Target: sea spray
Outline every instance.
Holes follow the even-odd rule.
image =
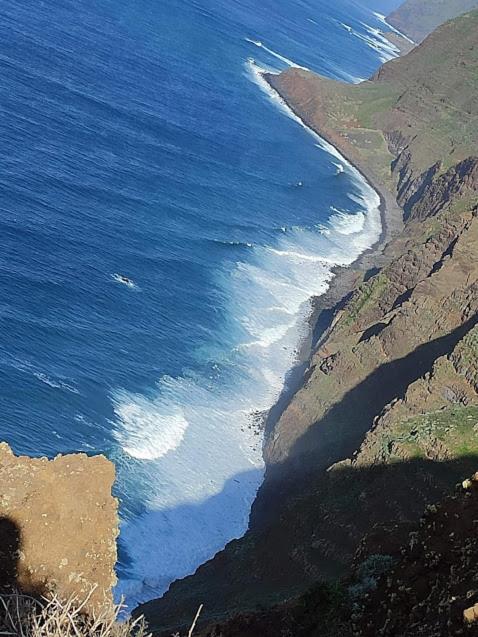
[[[257,415],[268,410],[279,397],[290,369],[297,363],[301,342],[307,336],[312,297],[325,293],[333,276],[333,266],[347,265],[378,240],[381,230],[378,195],[336,149],[306,127],[314,142],[342,166],[352,186],[351,203],[356,212],[335,211],[327,223],[308,228],[290,228],[277,235],[275,245],[252,245],[245,259],[218,273],[218,283],[225,299],[227,329],[236,335],[234,345],[216,361],[213,352],[202,374],[194,373],[179,378],[163,377],[151,397],[122,393],[115,396],[115,434],[124,451],[132,459],[120,461],[124,478],[148,486],[149,496],[143,492],[144,512],[123,526],[122,539],[128,548],[131,576],[123,578],[120,588],[131,604],[164,593],[172,579],[185,576],[223,547],[227,540],[241,536],[247,528],[249,510],[263,476],[262,436]],[[250,76],[282,111],[301,126],[305,126],[268,85],[257,66],[249,62],[247,66]]]

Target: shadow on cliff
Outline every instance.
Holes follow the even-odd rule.
[[[18,553],[21,548],[21,535],[18,527],[15,522],[6,517],[0,517],[0,591],[2,591],[16,587],[17,581],[17,571]]]
[[[377,533],[382,536],[382,546],[376,545],[375,552],[392,551],[387,546],[388,533],[379,530],[385,526],[401,527],[408,533],[409,525],[417,522],[427,504],[436,502],[452,491],[455,484],[478,470],[478,456],[471,455],[451,460],[438,461],[421,459],[362,467],[341,466],[328,470],[334,464],[352,456],[360,446],[375,417],[394,399],[404,395],[409,385],[429,372],[437,358],[448,354],[478,321],[475,315],[461,326],[448,334],[423,345],[401,359],[383,364],[348,393],[341,402],[332,408],[299,439],[285,460],[268,467],[267,475],[252,509],[249,530],[244,538],[231,543],[212,560],[199,568],[196,574],[173,584],[163,599],[140,607],[153,627],[169,628],[187,624],[201,602],[205,604],[204,616],[214,617],[237,610],[256,609],[258,604],[269,606],[276,601],[301,593],[317,580],[341,577],[350,567],[356,550],[365,534]],[[403,538],[398,531],[394,537]],[[222,501],[227,508],[227,497]]]
[[[304,433],[289,452],[287,460],[276,467],[272,466],[268,470],[272,477],[276,475],[284,479],[284,470],[305,473],[327,467],[346,458],[351,457],[360,446],[375,417],[393,400],[404,396],[408,386],[429,372],[437,358],[451,353],[460,340],[478,323],[478,315],[474,315],[462,325],[444,336],[419,346],[405,357],[383,364],[350,391],[318,421]]]
[[[263,469],[252,469],[233,476],[226,481],[219,492],[203,500],[182,504],[165,510],[147,511],[141,516],[140,527],[143,531],[141,536],[136,536],[136,527],[123,528],[119,549],[119,562],[125,565],[124,571],[118,571],[118,576],[128,578],[128,566],[132,562],[125,548],[125,544],[135,547],[140,543],[141,553],[140,557],[145,563],[143,588],[149,595],[157,595],[160,589],[166,590],[172,579],[183,577],[191,572],[191,555],[198,565],[212,558],[215,553],[223,548],[225,539],[235,535],[239,537],[246,531],[249,513],[248,504],[252,503],[263,477]],[[170,574],[164,570],[167,564],[172,568]],[[144,528],[150,529],[150,534],[144,534]]]
[[[19,567],[19,557],[22,550],[22,536],[20,528],[15,521],[10,518],[2,515],[0,518],[0,595],[15,591],[19,591],[27,595],[39,599],[46,593],[46,589],[38,584],[32,584],[28,573],[22,572]]]
[[[291,496],[284,496],[280,487],[274,492],[269,489],[261,496],[268,515],[257,526],[252,515],[252,527],[242,539],[234,540],[212,560],[201,566],[195,574],[173,583],[163,598],[142,605],[134,614],[144,614],[154,632],[168,637],[178,629],[189,625],[199,605],[204,604],[203,621],[213,621],[221,616],[246,611],[260,611],[282,601],[302,594],[317,582],[337,580],[349,573],[357,551],[361,547],[361,559],[374,554],[396,556],[428,504],[437,503],[453,492],[457,484],[478,470],[478,455],[468,455],[456,460],[439,462],[421,459],[365,467],[339,466],[332,470],[319,472]],[[207,511],[207,502],[197,508],[198,512]],[[226,513],[228,501],[223,501]]]

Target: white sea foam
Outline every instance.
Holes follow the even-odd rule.
[[[349,214],[343,211],[339,211],[330,218],[330,222],[339,234],[350,235],[357,234],[363,230],[365,223],[365,214],[361,212],[354,214]]]
[[[33,371],[33,376],[38,380],[43,383],[55,389],[61,389],[72,393],[79,394],[79,390],[71,384],[68,383],[60,379],[54,379],[49,376],[43,372]]]
[[[129,278],[123,275],[116,273],[112,275],[112,277],[116,282],[126,286],[132,289],[137,289],[137,285]]]
[[[291,68],[299,68],[305,70],[309,70],[309,69],[296,63],[292,60],[272,50],[266,46],[260,41],[249,38],[245,38],[246,41],[265,51]],[[366,78],[355,76],[341,69],[337,68],[335,72],[345,80],[345,81],[356,84],[366,81]],[[262,71],[266,71],[276,73],[280,70],[270,67],[266,68],[261,62],[261,67]],[[255,59],[249,59],[249,63],[255,64]]]
[[[384,57],[383,61],[388,61],[395,58],[400,56],[400,49],[387,38],[386,37],[381,30],[366,24],[362,22],[362,24],[372,38],[378,45],[381,49],[382,53]]]
[[[354,84],[358,84],[368,80],[368,78],[361,77],[359,76],[355,76],[343,70],[338,67],[334,67],[332,64],[332,69],[339,77],[347,82]]]
[[[277,59],[281,61],[290,67],[296,68],[300,68],[305,70],[309,70],[307,68],[296,63],[290,59],[276,52],[269,48],[260,41],[248,38],[245,38],[247,42],[248,42],[262,49]]]
[[[398,48],[384,36],[380,30],[363,23],[361,23],[367,33],[365,34],[360,32],[348,25],[342,22],[338,22],[339,25],[352,35],[364,42],[367,46],[375,51],[382,62],[387,62],[399,56],[400,52]]]
[[[188,424],[180,407],[173,404],[164,403],[161,394],[155,399],[149,399],[141,395],[123,394],[119,393],[115,397],[115,413],[122,427],[121,438],[124,442],[123,450],[134,458],[145,460],[152,460],[160,458],[169,452],[177,449],[183,440]]]
[[[307,320],[312,310],[311,297],[324,293],[333,277],[332,268],[336,265],[347,265],[378,239],[381,229],[378,196],[353,167],[331,146],[307,128],[317,145],[331,154],[331,162],[338,160],[351,180],[356,196],[357,213],[335,210],[326,226],[307,229],[298,227],[278,228],[275,245],[253,245],[245,259],[216,274],[226,302],[227,331],[234,334],[234,343],[199,374],[187,373],[178,378],[162,377],[150,397],[121,392],[114,395],[115,420],[114,433],[123,451],[117,459],[119,478],[127,488],[134,489],[144,508],[143,513],[125,517],[122,524],[121,541],[128,551],[129,565],[121,578],[118,594],[125,594],[130,606],[163,593],[172,580],[188,575],[233,538],[241,536],[247,528],[250,507],[263,477],[262,438],[256,424],[258,414],[270,408],[281,394],[288,371],[298,359],[298,347],[308,331]],[[299,124],[305,126],[264,80],[257,65],[249,61],[247,68],[249,76],[283,113]]]
[[[402,37],[415,46],[415,42],[402,32],[391,25],[387,22],[386,16],[378,12],[373,12],[373,13],[377,19],[386,25],[388,29],[389,29]]]
[[[40,382],[53,389],[58,389],[70,392],[76,394],[80,393],[78,389],[71,380],[63,377],[55,376],[51,373],[47,374],[46,372],[37,369],[31,362],[14,358],[10,362],[11,366],[20,371],[30,374]]]
[[[354,31],[351,26],[348,25],[344,23],[340,22],[340,25],[346,30],[353,35]]]
[[[337,171],[336,172],[337,175],[344,173],[344,166],[340,163],[333,162],[335,167],[336,167]]]

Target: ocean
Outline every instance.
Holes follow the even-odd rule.
[[[129,606],[162,594],[174,579],[187,575],[246,529],[250,507],[264,474],[259,416],[276,402],[306,334],[312,296],[326,291],[334,264],[348,264],[380,237],[379,197],[333,149],[309,132],[262,81],[260,69],[277,72],[290,66],[301,66],[349,83],[361,81],[398,53],[381,35],[382,18],[350,0],[287,0],[258,3],[248,0],[6,0],[0,7],[0,181],[1,383],[0,438],[9,442],[17,453],[48,456],[75,451],[106,454],[118,466],[115,493],[120,502],[121,524],[117,596],[125,595]]]

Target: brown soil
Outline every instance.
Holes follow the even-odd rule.
[[[116,581],[114,570],[116,559],[116,539],[118,531],[117,503],[111,494],[115,473],[114,466],[103,456],[89,457],[83,454],[59,456],[54,459],[18,457],[3,442],[0,446],[0,483],[2,487],[0,497],[0,586],[4,588],[15,586],[26,592],[41,594],[56,590],[63,598],[75,594],[83,600],[94,587],[91,604],[99,604],[111,599],[111,590]]]

